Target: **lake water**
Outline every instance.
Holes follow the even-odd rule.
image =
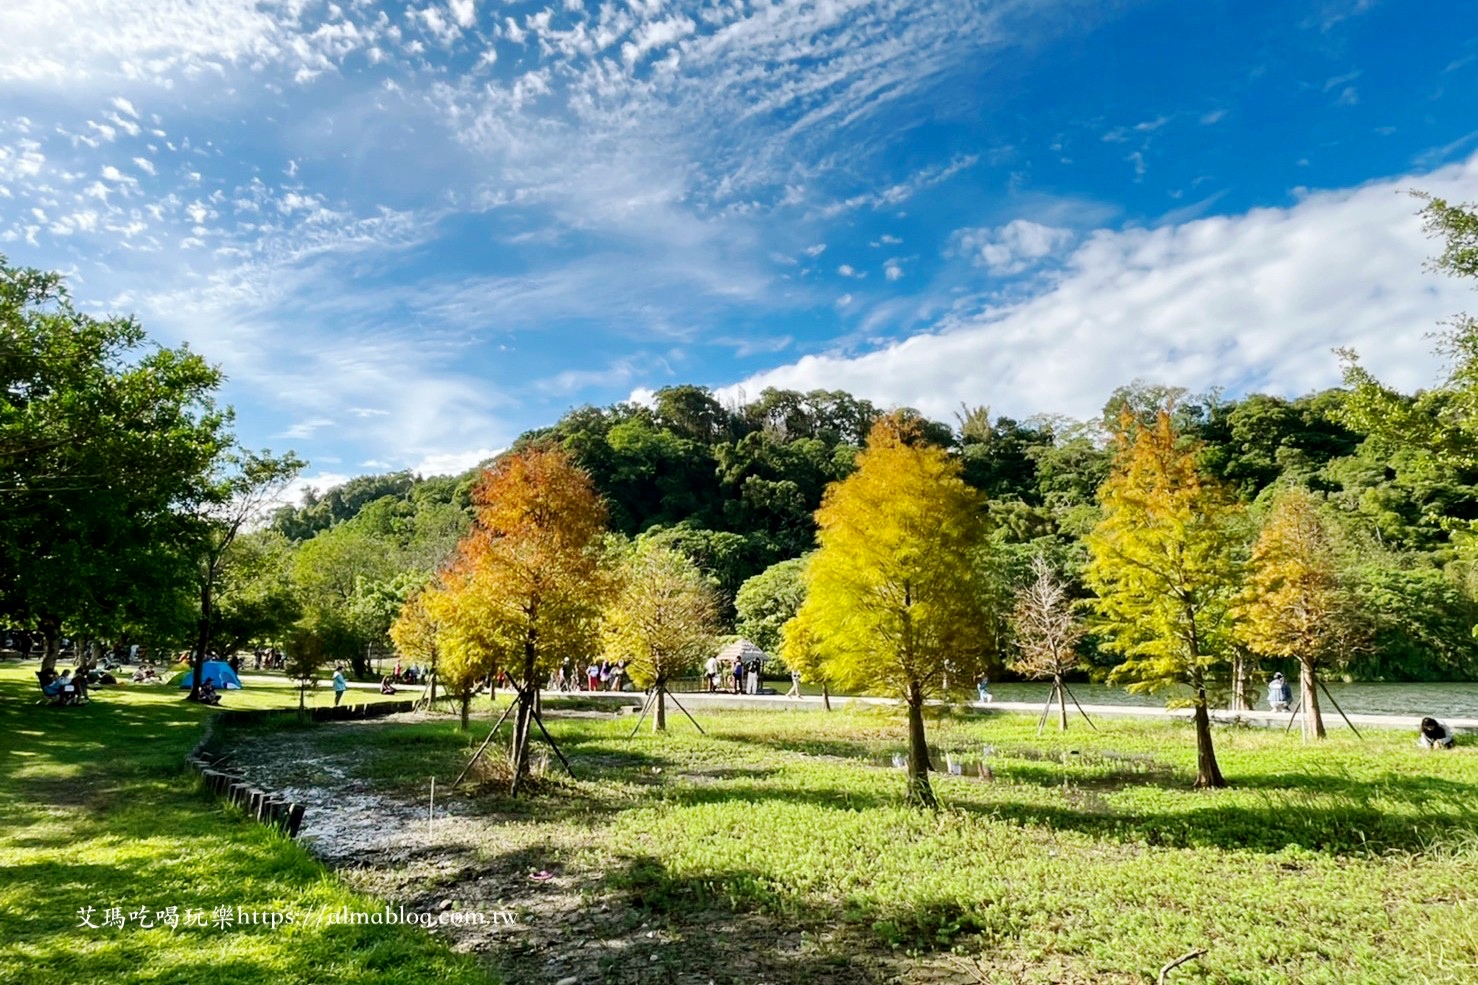
[[[1419,719],[1424,716],[1466,718],[1478,718],[1478,683],[1330,683],[1327,689],[1346,713],[1409,716]],[[1068,686],[1081,704],[1164,706],[1165,696],[1131,694],[1122,689],[1098,684],[1074,683]],[[995,700],[1046,704],[1051,685],[1044,683],[993,683],[990,688]],[[1320,706],[1327,718],[1338,716],[1321,690]],[[1265,689],[1255,690],[1257,710],[1266,710]],[[1297,679],[1290,682],[1295,701],[1298,696]]]

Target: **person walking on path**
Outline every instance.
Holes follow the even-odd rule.
[[[343,664],[337,664],[332,680],[332,686],[335,694],[334,705],[338,706],[347,688],[347,682],[344,675]]]
[[[791,680],[791,686],[786,696],[788,698],[801,698],[800,688],[801,682],[801,673],[793,668],[790,672]]]

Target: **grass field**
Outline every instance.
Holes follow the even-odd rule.
[[[176,688],[140,687],[98,690],[92,703],[71,709],[38,705],[33,663],[0,667],[0,931],[0,981],[8,983],[311,983],[488,983],[489,974],[418,927],[311,924],[310,915],[339,910],[372,912],[384,905],[346,889],[298,846],[203,793],[195,776],[182,771],[182,759],[198,738],[203,717],[213,713],[184,701]],[[295,707],[297,692],[287,685],[226,692],[224,705],[234,708]],[[241,925],[237,908],[243,913],[292,914],[300,921],[290,926]],[[125,926],[107,926],[109,908],[119,908]],[[161,913],[173,905],[179,925],[169,930]],[[216,920],[216,907],[231,907],[231,927]],[[204,917],[207,926],[183,926],[191,913]],[[332,694],[313,695],[318,704],[332,703]],[[92,929],[81,922],[90,906]]]
[[[571,871],[602,872],[606,888],[641,915],[681,928],[688,917],[718,910],[761,913],[812,932],[847,927],[875,946],[926,956],[952,950],[981,982],[1153,982],[1162,964],[1195,947],[1209,951],[1200,962],[1176,970],[1175,982],[1467,982],[1478,980],[1478,758],[1472,745],[1449,753],[1423,753],[1404,732],[1337,737],[1313,748],[1275,730],[1219,727],[1215,737],[1230,790],[1194,791],[1194,736],[1188,724],[1121,720],[1038,738],[1033,720],[1012,716],[931,722],[931,741],[965,756],[986,752],[993,779],[938,777],[941,813],[921,813],[902,806],[903,774],[887,766],[903,732],[902,721],[883,711],[707,714],[705,739],[679,718],[668,736],[627,738],[629,721],[550,718],[551,729],[582,775],[578,781],[549,774],[541,793],[516,805],[487,790],[477,800],[489,819]],[[460,733],[452,723],[319,728],[317,748],[386,791],[456,774],[480,732]]]
[[[628,737],[630,719],[550,717],[549,724],[581,778],[546,774],[533,796],[511,803],[490,785],[462,795],[462,809],[496,835],[477,869],[531,859],[597,887],[578,904],[582,912],[608,902],[627,923],[697,942],[711,921],[745,920],[890,956],[902,982],[1153,982],[1162,964],[1197,947],[1208,953],[1174,971],[1170,981],[1232,983],[1467,982],[1478,980],[1478,747],[1423,754],[1406,733],[1339,734],[1314,748],[1274,730],[1218,727],[1215,740],[1230,790],[1194,791],[1194,735],[1184,723],[1117,720],[1038,737],[1030,718],[944,716],[929,723],[931,742],[958,757],[987,762],[991,778],[936,777],[942,811],[925,814],[902,806],[903,775],[889,766],[904,730],[890,711],[700,714],[707,738],[675,715],[669,735]],[[0,725],[6,766],[0,786],[0,982],[488,982],[489,974],[420,928],[314,925],[305,916],[341,907],[370,912],[381,904],[349,889],[295,845],[208,797],[180,766],[208,711],[185,703],[174,689],[130,688],[102,692],[91,705],[66,710],[37,705],[31,666],[0,668]],[[446,721],[295,726],[291,721],[217,730],[226,749],[290,730],[353,780],[414,801],[429,773],[449,781],[483,734]],[[300,915],[293,926],[142,928],[132,914],[174,906],[211,916],[217,906]],[[227,693],[229,707],[292,706],[297,694],[288,686]],[[645,956],[639,970],[601,963],[591,981],[647,981]],[[98,925],[115,906],[129,919],[125,928],[79,926],[87,906]],[[805,981],[831,981],[825,962],[805,968]]]

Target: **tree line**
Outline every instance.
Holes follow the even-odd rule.
[[[490,470],[527,452],[558,449],[590,483],[608,534],[634,551],[671,552],[691,563],[710,587],[718,629],[743,633],[771,652],[789,653],[783,630],[805,603],[829,492],[856,476],[878,423],[888,420],[906,446],[938,453],[972,495],[981,539],[969,552],[967,585],[977,601],[971,635],[981,670],[999,676],[1022,662],[1018,593],[1048,575],[1075,612],[1090,614],[1059,668],[1125,680],[1125,663],[1154,662],[1174,629],[1217,655],[1204,676],[1180,675],[1184,687],[1241,690],[1262,665],[1292,668],[1309,657],[1350,679],[1435,680],[1478,677],[1473,525],[1477,518],[1478,329],[1459,317],[1442,337],[1452,372],[1429,390],[1404,395],[1381,384],[1345,352],[1345,386],[1294,398],[1256,394],[1236,399],[1136,381],[1115,391],[1098,419],[1082,422],[1045,414],[1020,421],[963,405],[948,424],[907,409],[889,411],[840,391],[765,390],[753,400],[724,401],[702,386],[669,386],[647,403],[580,408],[521,438]],[[221,374],[191,350],[154,347],[132,319],[93,319],[74,310],[58,277],[0,264],[0,307],[5,325],[0,427],[0,621],[38,635],[50,660],[63,636],[189,646],[200,654],[271,642],[350,663],[364,676],[412,599],[455,568],[489,507],[487,469],[428,480],[405,473],[360,477],[257,520],[270,496],[303,465],[293,456],[247,451],[233,439],[231,412],[213,401]],[[1111,555],[1126,565],[1137,550],[1163,551],[1141,535],[1161,528],[1203,534],[1177,578],[1201,571],[1216,588],[1186,595],[1180,614],[1149,604],[1150,586],[1115,578]],[[1429,230],[1446,244],[1436,267],[1463,278],[1475,275],[1473,210],[1431,199],[1422,210]],[[1149,465],[1161,469],[1163,521],[1144,526]],[[1132,497],[1115,499],[1142,442],[1151,441]],[[1325,615],[1312,619],[1292,585],[1305,585]],[[1255,599],[1284,599],[1282,615],[1258,614]],[[1311,629],[1338,626],[1337,638],[1313,640]]]

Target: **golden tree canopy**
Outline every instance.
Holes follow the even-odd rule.
[[[1238,637],[1253,651],[1262,655],[1301,659],[1310,665],[1339,656],[1347,650],[1358,628],[1354,607],[1341,579],[1335,542],[1311,492],[1291,487],[1278,494],[1253,549],[1248,580],[1238,605]]]
[[[796,649],[803,636],[820,656],[825,677],[844,687],[898,694],[912,700],[947,688],[960,689],[972,685],[979,670],[981,614],[972,555],[983,539],[983,498],[961,479],[959,465],[940,448],[921,443],[916,428],[895,416],[878,421],[851,477],[829,487],[817,516],[820,545],[807,567],[808,593],[794,628],[787,628],[786,658],[805,668],[811,663]]]
[[[1098,595],[1095,604],[1106,646],[1125,655],[1111,677],[1137,691],[1161,690],[1178,685],[1200,688],[1208,685],[1207,671],[1224,659],[1231,641],[1231,606],[1239,581],[1237,556],[1244,512],[1221,484],[1202,475],[1196,467],[1197,447],[1181,441],[1166,410],[1160,411],[1152,427],[1123,421],[1113,470],[1098,493],[1103,517],[1087,538],[1091,558],[1085,578]]]

